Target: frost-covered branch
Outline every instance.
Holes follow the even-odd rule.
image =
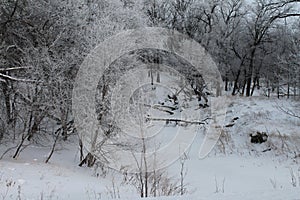
[[[0,79],[4,79],[13,81],[24,82],[29,82],[33,83],[37,82],[36,80],[32,80],[28,79],[18,78],[8,75],[7,75],[0,73]]]
[[[18,70],[29,69],[32,67],[12,67],[10,68],[0,68],[0,72],[4,72]]]

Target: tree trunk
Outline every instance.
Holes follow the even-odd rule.
[[[279,80],[278,78],[277,89],[277,97],[279,100],[280,96],[280,85]]]
[[[95,163],[96,162],[96,158],[90,153],[88,153],[84,159],[80,162],[79,166],[81,167],[85,164],[87,164],[88,167],[92,167]]]
[[[287,94],[287,98],[291,97],[290,96],[290,85],[288,81],[288,87],[287,91],[288,89]]]
[[[228,72],[226,72],[225,79],[225,90],[227,93],[228,89],[228,80],[229,82],[228,77]]]
[[[81,139],[79,139],[80,155],[80,160],[81,162],[84,158],[83,149],[83,144]]]
[[[49,155],[45,162],[46,163],[48,163],[54,152],[56,145],[57,142],[59,138],[59,132],[61,131],[56,131],[55,135],[56,133],[55,137],[54,142],[53,144]]]
[[[246,95],[247,97],[251,96],[251,90],[252,76],[251,78],[250,74],[249,72],[246,82]]]
[[[27,140],[25,139],[29,137],[29,135],[24,133],[22,136],[22,138],[20,144],[19,144],[15,153],[13,156],[14,159],[16,159],[19,154],[20,150],[21,152],[21,147],[22,147],[25,140]]]
[[[246,91],[246,95],[248,98],[251,94],[251,88],[252,78],[254,66],[254,58],[256,50],[256,48],[254,48],[251,52],[251,54],[249,68],[247,75],[247,79],[246,84],[247,84]]]
[[[68,111],[66,109],[68,108],[63,108],[59,109],[61,110],[61,120],[62,132],[63,140],[66,141],[68,137],[67,133],[68,127],[67,121],[68,119]]]
[[[39,131],[39,127],[41,122],[44,117],[45,116],[40,116],[36,115],[33,119],[34,121],[32,127],[29,127],[28,137],[27,138],[29,142],[33,136],[34,135]]]
[[[234,81],[234,87],[232,93],[232,95],[236,95],[236,91],[238,88],[238,83],[241,72],[241,68],[240,68],[237,73],[236,77]]]
[[[244,81],[243,82],[242,93],[241,93],[243,97],[245,93],[246,83],[246,77]]]
[[[9,124],[11,121],[11,109],[10,98],[9,87],[7,83],[2,82],[2,89],[4,97],[5,104],[6,108],[7,123]]]
[[[251,91],[251,95],[252,97],[256,86],[257,81],[257,77],[256,76],[253,80],[253,83]]]

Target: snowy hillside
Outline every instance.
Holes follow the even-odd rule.
[[[203,135],[199,132],[189,151],[184,158],[184,184],[187,192],[183,196],[148,198],[152,200],[214,199],[300,199],[300,176],[299,157],[300,125],[300,120],[285,114],[276,107],[280,106],[288,106],[292,109],[299,109],[298,103],[291,101],[270,100],[264,97],[253,97],[251,98],[232,98],[232,104],[228,110],[226,120],[230,125],[221,137],[218,143],[208,157],[202,160],[198,158],[199,149],[203,140]],[[116,198],[127,199],[139,199],[139,195],[136,189],[132,185],[125,181],[125,174],[109,169],[78,167],[79,159],[79,151],[77,147],[77,140],[74,135],[71,142],[57,148],[50,163],[46,164],[44,162],[49,152],[50,146],[32,145],[24,149],[17,159],[12,159],[13,150],[9,151],[0,161],[0,193],[2,199],[112,199]],[[267,142],[260,144],[254,144],[250,142],[249,134],[257,131],[266,132],[269,136]],[[167,174],[179,184],[181,165],[179,160],[167,168]],[[1,152],[5,152],[11,144],[1,145]],[[233,123],[232,118],[236,118]]]

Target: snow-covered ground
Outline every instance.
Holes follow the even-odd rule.
[[[200,147],[204,137],[203,133],[198,133],[191,147],[185,156],[184,167],[186,174],[184,181],[187,193],[181,196],[149,198],[150,200],[221,199],[232,200],[237,199],[300,199],[300,120],[284,113],[277,108],[278,106],[290,108],[299,113],[299,101],[270,99],[263,97],[230,97],[231,103],[227,111],[226,124],[231,126],[226,127],[218,143],[208,157],[202,160],[198,158]],[[116,171],[107,169],[79,167],[79,157],[78,142],[74,136],[68,143],[58,147],[49,163],[45,165],[44,161],[50,150],[50,146],[32,145],[24,149],[16,160],[11,158],[14,150],[9,151],[0,162],[0,199],[111,199],[118,198],[126,200],[139,199],[139,194],[133,186],[124,182],[124,175]],[[267,142],[260,144],[251,144],[249,134],[257,132],[266,132],[269,136]],[[166,169],[169,177],[179,181],[181,166],[179,160]],[[0,157],[10,144],[1,144]]]

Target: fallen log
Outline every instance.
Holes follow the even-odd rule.
[[[147,121],[165,121],[167,124],[171,122],[175,122],[176,124],[180,123],[193,124],[203,125],[208,123],[206,121],[212,118],[207,118],[201,121],[192,121],[180,119],[176,119],[164,118],[151,118],[147,117],[146,120]]]

